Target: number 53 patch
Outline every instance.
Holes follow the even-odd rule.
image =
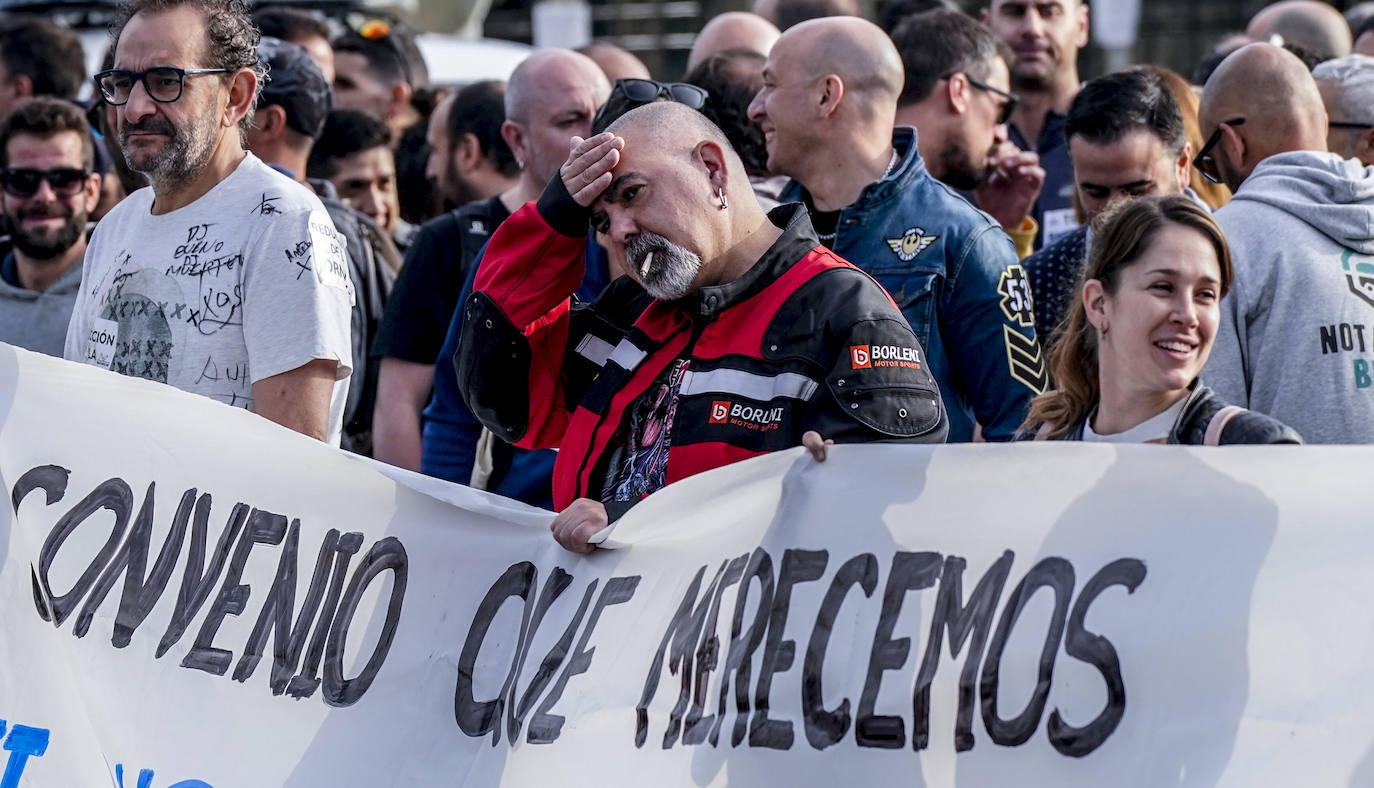
[[[1022,327],[1034,326],[1033,299],[1029,280],[1022,266],[1015,264],[1010,266],[1002,273],[997,290],[1003,297],[1000,303],[1001,308],[1007,320],[1013,322]]]
[[[1044,357],[1039,344],[1033,336],[1028,338],[1008,325],[1003,325],[1003,332],[1010,374],[1036,394],[1043,393],[1048,387],[1048,377]],[[1021,265],[1011,265],[1001,276],[998,291],[1002,296],[1000,306],[1008,322],[1024,328],[1034,327],[1033,299],[1029,281]]]

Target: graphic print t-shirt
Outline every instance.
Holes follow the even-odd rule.
[[[688,365],[687,359],[678,359],[663,372],[652,387],[632,405],[623,444],[617,448],[611,460],[611,472],[601,498],[604,503],[637,501],[665,486],[668,455],[671,444],[670,438],[683,377]]]
[[[252,411],[252,383],[320,359],[339,362],[331,404],[329,441],[337,446],[351,365],[349,322],[354,295],[343,241],[315,194],[248,155],[226,179],[190,205],[166,214],[152,215],[153,191],[147,187],[128,196],[96,227],[86,254],[83,280],[66,338],[65,357],[128,375],[155,380]]]

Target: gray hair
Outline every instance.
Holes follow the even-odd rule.
[[[1348,122],[1374,123],[1374,57],[1357,54],[1352,54],[1320,63],[1312,72],[1315,80],[1340,86],[1339,97],[1335,99],[1336,106],[1327,108],[1329,113],[1336,115],[1338,120]]]

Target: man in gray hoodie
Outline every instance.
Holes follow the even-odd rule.
[[[1374,171],[1326,151],[1327,117],[1316,83],[1298,58],[1278,47],[1260,43],[1241,48],[1225,59],[1206,84],[1199,119],[1203,132],[1213,132],[1194,162],[1206,178],[1226,183],[1236,194],[1216,215],[1231,244],[1236,281],[1221,307],[1221,319],[1211,357],[1201,377],[1226,401],[1264,412],[1296,428],[1309,443],[1374,443]]]

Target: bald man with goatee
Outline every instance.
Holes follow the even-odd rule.
[[[727,137],[700,113],[680,103],[662,101],[633,109],[591,139],[574,138],[567,160],[536,201],[518,210],[496,231],[479,266],[454,364],[469,405],[495,435],[526,448],[559,447],[553,470],[554,536],[567,550],[589,552],[589,538],[638,501],[673,481],[756,455],[803,445],[823,460],[824,441],[939,443],[945,434],[940,399],[921,348],[886,294],[870,278],[818,245],[802,206],[784,204],[766,215]],[[597,229],[629,269],[589,304],[571,298],[582,271],[588,227]]]
[[[860,18],[834,18],[807,21],[786,31],[772,48],[764,72],[764,85],[748,111],[764,131],[770,171],[793,178],[781,200],[804,202],[822,244],[876,277],[892,295],[924,347],[950,417],[949,441],[971,441],[979,424],[985,440],[1009,440],[1015,434],[1031,398],[1046,387],[1045,368],[1036,336],[1029,286],[1011,242],[998,223],[931,176],[916,146],[916,129],[893,125],[904,78],[903,65],[895,46],[881,28]]]
[[[1309,443],[1374,443],[1374,212],[1374,171],[1326,151],[1327,117],[1317,85],[1299,58],[1266,42],[1243,47],[1224,60],[1206,84],[1200,110],[1201,129],[1210,136],[1195,161],[1203,176],[1227,184],[1236,194],[1216,215],[1231,244],[1236,280],[1224,302],[1212,354],[1201,378],[1223,399],[1264,412],[1296,428]]]

